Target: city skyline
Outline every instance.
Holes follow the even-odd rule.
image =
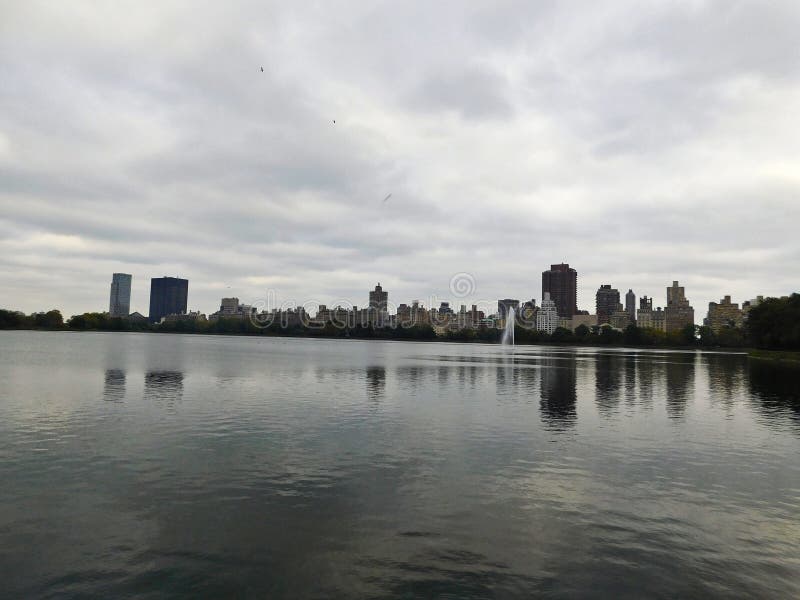
[[[712,324],[715,331],[729,325],[741,326],[744,314],[737,303],[731,303],[731,296],[726,294],[720,302],[710,302],[706,317],[695,311],[678,280],[667,286],[664,306],[653,305],[653,297],[641,296],[638,310],[636,306],[636,294],[629,288],[622,306],[620,293],[609,284],[602,284],[595,293],[595,313],[581,308],[567,316],[558,314],[558,302],[552,299],[550,290],[556,285],[547,275],[556,271],[569,275],[566,295],[561,282],[562,296],[567,299],[573,296],[577,272],[566,263],[551,265],[550,271],[542,274],[542,300],[537,307],[536,299],[505,298],[497,300],[495,313],[490,310],[495,301],[481,300],[469,307],[462,302],[432,296],[425,300],[389,299],[389,292],[378,283],[368,294],[368,302],[361,305],[359,300],[343,299],[332,305],[310,299],[279,304],[276,294],[268,291],[265,298],[256,300],[255,305],[242,303],[238,297],[228,295],[220,299],[218,311],[191,310],[188,301],[188,280],[166,276],[151,279],[149,322],[159,322],[162,317],[185,315],[205,318],[206,313],[212,317],[244,316],[299,309],[312,317],[327,319],[333,314],[358,311],[363,316],[384,314],[405,318],[418,309],[435,312],[442,313],[471,315],[471,326],[478,324],[478,314],[497,318],[502,325],[512,307],[517,314],[517,318],[540,330],[551,333],[561,320],[573,318],[568,328],[574,328],[581,324],[608,324],[621,330],[630,324],[676,332],[688,324]],[[126,295],[130,296],[130,274],[113,273],[110,316],[126,316],[114,314],[115,299],[119,296],[119,279],[125,279],[127,283]],[[463,284],[468,274],[459,273],[451,281],[451,293],[463,300]],[[764,296],[757,294],[754,298],[742,299],[742,309],[761,302]]]
[[[793,57],[800,7],[795,3],[685,3],[657,6],[631,2],[591,3],[591,9],[510,1],[493,6],[461,4],[456,12],[444,6],[351,4],[342,14],[324,5],[302,8],[283,3],[226,7],[224,19],[214,10],[178,2],[157,10],[137,5],[126,8],[126,18],[79,1],[63,12],[35,3],[16,3],[4,9],[0,61],[0,213],[0,303],[29,312],[58,307],[70,314],[102,309],[96,299],[108,294],[108,273],[127,272],[139,283],[164,274],[192,280],[191,307],[213,307],[229,289],[248,303],[275,289],[283,300],[313,298],[332,306],[338,298],[362,298],[364,285],[379,281],[400,298],[449,297],[449,280],[457,272],[471,273],[477,289],[462,302],[509,297],[541,299],[538,280],[546,265],[563,260],[579,269],[578,308],[591,311],[595,291],[603,282],[660,298],[663,285],[679,278],[697,309],[730,294],[734,299],[791,294],[798,278],[800,204],[796,140],[800,118],[792,108],[800,97],[800,69]],[[147,287],[134,284],[131,310],[147,312]]]

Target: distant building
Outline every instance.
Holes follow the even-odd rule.
[[[505,299],[501,300],[498,300],[498,317],[504,321],[511,310],[512,310],[516,313],[520,303],[518,299]]]
[[[384,292],[379,282],[373,291],[369,292],[369,308],[376,310],[379,312],[387,312],[388,308],[388,292]]]
[[[235,297],[221,298],[219,310],[209,316],[209,320],[213,321],[220,318],[239,319],[254,317],[256,313],[256,309],[249,305],[240,304],[239,299]]]
[[[109,313],[110,317],[124,317],[130,314],[130,303],[132,275],[121,273],[113,273],[110,290]]]
[[[666,332],[679,331],[688,325],[694,325],[694,311],[685,295],[683,286],[679,286],[679,281],[673,281],[672,286],[666,288],[667,292],[667,305],[665,309],[666,323]]]
[[[521,304],[517,312],[516,322],[525,327],[535,329],[536,325],[536,315],[538,311],[535,298]]]
[[[220,305],[219,313],[224,314],[233,314],[237,312],[239,305],[239,299],[235,297],[228,298],[222,298]]]
[[[751,309],[756,307],[764,301],[764,296],[759,294],[755,299],[743,301],[742,305],[743,321],[746,321],[748,316]]]
[[[666,315],[660,306],[655,310],[653,310],[653,300],[648,300],[646,306],[636,311],[636,326],[645,329],[654,329],[658,331],[667,331],[667,319]]]
[[[641,328],[658,329],[662,329],[662,327],[655,325],[657,320],[663,321],[664,318],[656,317],[653,310],[652,299],[646,296],[640,297],[639,308],[636,312],[636,325]]]
[[[711,328],[716,334],[724,329],[729,328],[740,328],[743,323],[743,314],[737,303],[731,303],[731,296],[725,296],[719,303],[711,302],[709,304],[708,313],[704,323]]]
[[[169,277],[151,278],[150,303],[149,318],[151,322],[160,322],[162,318],[168,315],[175,315],[186,314],[187,310],[188,286],[188,280],[179,278]]]
[[[570,318],[578,312],[577,305],[577,272],[574,268],[570,268],[568,263],[552,264],[549,271],[542,272],[542,294],[543,300],[546,293],[556,305],[560,318]]]
[[[543,301],[536,314],[536,326],[537,330],[552,334],[559,325],[559,318],[557,306],[554,301],[550,299],[550,294],[546,291]]]
[[[630,319],[630,323],[635,324],[636,320],[636,296],[632,289],[629,289],[625,297],[625,309],[628,314]]]
[[[610,326],[616,329],[625,330],[629,325],[633,323],[631,319],[630,314],[627,310],[618,310],[611,314],[609,321]]]
[[[583,325],[591,329],[592,327],[597,325],[597,316],[589,314],[575,314],[569,321],[568,328],[574,331],[579,327]]]
[[[620,292],[616,289],[612,288],[610,284],[602,284],[596,294],[596,313],[599,326],[600,325],[609,323],[611,315],[615,312],[622,309],[620,302]]]

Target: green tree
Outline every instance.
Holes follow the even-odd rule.
[[[750,343],[760,348],[771,349],[800,350],[800,294],[795,293],[787,298],[769,298],[750,310],[746,324],[746,335]]]

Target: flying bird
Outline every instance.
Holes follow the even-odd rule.
[[[264,72],[264,69],[262,65],[260,71],[263,72]]]
[[[334,125],[336,122],[334,119],[333,121]]]
[[[383,203],[385,203],[389,200],[392,195],[390,192],[383,200]]]

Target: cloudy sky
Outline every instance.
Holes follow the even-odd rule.
[[[553,263],[567,261],[579,272],[579,307],[594,310],[594,293],[601,282],[653,296],[663,306],[666,286],[678,278],[701,319],[709,301],[730,293],[737,302],[757,294],[780,295],[797,290],[800,267],[800,2],[778,1],[570,2],[517,0],[418,2],[45,2],[0,0],[0,306],[28,312],[58,307],[68,314],[107,309],[111,272],[133,273],[132,309],[147,313],[150,277],[175,274],[189,279],[189,308],[212,312],[227,294],[248,302],[263,300],[367,303],[367,290],[380,280],[393,301],[464,301],[541,297],[541,271]],[[475,288],[458,300],[448,288],[455,273],[468,273]]]

